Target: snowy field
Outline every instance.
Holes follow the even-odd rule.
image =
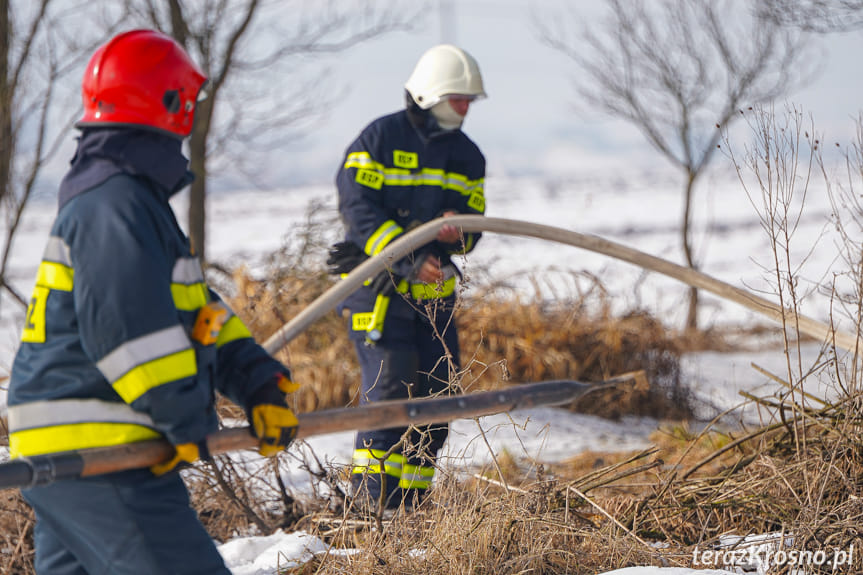
[[[680,185],[667,173],[659,171],[620,175],[599,175],[557,180],[487,178],[487,216],[531,221],[596,235],[678,263],[683,263],[677,230],[681,204]],[[675,281],[577,248],[490,233],[462,265],[468,274],[474,269],[535,297],[529,275],[542,277],[540,298],[573,294],[572,271],[588,271],[602,280],[618,310],[646,308],[672,326],[682,325],[687,287]],[[632,450],[650,446],[648,435],[658,427],[657,420],[629,418],[614,422],[549,407],[471,420],[456,421],[442,460],[454,470],[482,464],[503,450],[523,458],[546,462],[563,460],[585,450]],[[208,208],[209,259],[231,266],[243,263],[254,271],[263,271],[267,255],[280,248],[289,234],[303,224],[310,201],[321,204],[320,218],[335,218],[335,192],[331,186],[317,186],[280,191],[221,194],[211,199]],[[753,207],[733,176],[708,177],[697,198],[696,244],[703,271],[734,286],[764,290],[773,253]],[[718,409],[740,404],[739,389],[765,395],[776,389],[769,379],[752,368],[752,363],[783,376],[784,357],[777,350],[732,354],[705,353],[684,357],[684,377],[698,397]],[[794,259],[807,260],[800,273],[801,285],[816,292],[805,303],[804,312],[821,321],[829,320],[829,299],[816,293],[818,284],[837,266],[835,240],[829,236],[831,207],[823,190],[811,192],[791,249]],[[272,575],[277,567],[306,561],[314,554],[328,551],[325,543],[307,534],[278,532],[268,537],[237,537],[219,547],[235,575]],[[21,294],[28,295],[55,210],[53,202],[31,205],[13,251],[11,283]],[[705,294],[701,314],[702,326],[770,324],[737,305]],[[307,448],[332,465],[347,465],[352,447],[352,433],[316,437],[291,449],[295,456]],[[0,316],[0,370],[8,372],[24,312],[5,295]],[[298,457],[285,457],[284,477],[290,490],[300,496],[312,488],[310,474],[291,464]],[[646,568],[615,570],[616,575],[684,575],[691,570]],[[181,195],[173,202],[181,220],[185,219],[185,197]],[[487,431],[491,451],[479,438],[478,424]],[[818,346],[804,347],[807,362],[815,355]],[[762,296],[775,301],[769,288]],[[816,385],[811,391],[830,393]],[[0,409],[6,402],[0,393]]]

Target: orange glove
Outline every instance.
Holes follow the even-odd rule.
[[[180,444],[175,446],[175,455],[171,460],[151,466],[150,469],[153,474],[157,476],[163,475],[181,466],[187,465],[199,460],[210,460],[209,453],[206,446],[206,440],[199,443],[190,443]]]

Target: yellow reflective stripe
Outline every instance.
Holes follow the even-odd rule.
[[[484,177],[476,180],[469,180],[465,182],[465,188],[462,192],[463,195],[467,195],[475,193],[484,194]]]
[[[451,277],[440,284],[434,283],[414,283],[410,285],[411,294],[414,299],[433,299],[446,297],[455,293],[456,281],[456,277]]]
[[[400,168],[388,168],[383,170],[383,183],[390,186],[418,186],[422,185],[439,186],[444,189],[451,189],[457,191],[461,194],[467,196],[477,193],[483,195],[484,178],[469,181],[465,175],[453,172],[446,172],[440,169],[425,168],[417,172],[413,172]]]
[[[171,283],[171,291],[175,307],[179,310],[184,311],[193,311],[208,304],[208,291],[205,283],[197,283],[189,285],[175,283]]]
[[[430,487],[435,473],[435,468],[431,467],[422,467],[417,465],[405,464],[400,478],[399,487],[405,489],[426,489]]]
[[[9,433],[10,457],[32,456],[81,449],[119,445],[158,438],[162,435],[153,429],[140,425],[125,423],[80,423],[23,430]]]
[[[386,245],[403,232],[403,229],[394,220],[387,220],[380,225],[371,235],[367,241],[364,248],[365,253],[370,256],[375,256],[383,250]]]
[[[365,331],[371,331],[376,330],[381,334],[383,331],[383,326],[391,297],[378,294],[375,301],[370,324]]]
[[[74,276],[74,270],[70,267],[63,264],[52,262],[42,261],[39,266],[37,273],[36,284],[38,286],[56,290],[69,292],[73,290]]]
[[[130,371],[140,365],[186,350],[192,350],[192,345],[183,327],[178,324],[137,337],[118,346],[97,362],[96,366],[110,383],[113,384]]]
[[[114,389],[127,403],[131,403],[151,389],[170,382],[193,376],[197,373],[197,365],[194,349],[188,349],[137,366],[118,379],[113,385]]]
[[[232,315],[222,327],[217,339],[216,344],[217,348],[230,342],[240,339],[252,337],[250,332],[239,317]]]
[[[381,473],[380,463],[382,458],[386,455],[385,451],[378,450],[358,449],[354,453],[352,461],[352,473]],[[397,478],[401,476],[405,459],[403,455],[394,453],[384,460],[384,473]]]
[[[354,168],[366,168],[382,172],[384,171],[384,165],[373,160],[368,152],[352,152],[347,157],[344,166],[345,169]]]

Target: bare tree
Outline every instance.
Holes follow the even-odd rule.
[[[806,31],[818,33],[845,32],[863,29],[863,0],[758,0],[758,9],[763,18],[772,20],[782,25],[799,28]]]
[[[662,0],[650,3],[649,8],[640,0],[608,0],[607,19],[596,29],[574,34],[567,29],[572,17],[537,18],[541,38],[549,45],[569,57],[586,76],[579,78],[578,91],[587,103],[638,128],[650,144],[685,175],[681,224],[681,243],[687,265],[698,270],[692,239],[692,212],[695,184],[713,156],[724,128],[734,120],[740,108],[772,100],[790,91],[802,80],[801,66],[806,37],[798,31],[761,18],[747,3],[733,0],[698,1],[682,0]],[[691,287],[686,325],[690,330],[697,327],[698,291]]]
[[[5,217],[4,242],[0,263],[0,284],[24,307],[28,302],[9,284],[7,266],[24,210],[33,194],[44,168],[55,156],[68,135],[71,124],[80,114],[80,80],[65,82],[73,72],[77,72],[95,47],[109,35],[117,22],[123,20],[123,14],[111,2],[88,3],[65,0],[12,1],[0,0],[0,207]],[[72,22],[85,22],[87,26],[78,26]]]
[[[255,0],[204,0],[189,2],[177,0],[131,0],[139,19],[147,24],[170,34],[188,49],[208,77],[207,98],[199,103],[195,125],[189,142],[190,168],[197,176],[191,187],[188,226],[192,244],[201,258],[205,259],[206,190],[216,157],[219,164],[242,170],[254,180],[255,167],[245,167],[251,157],[261,163],[280,144],[299,134],[306,122],[331,102],[321,87],[333,84],[321,74],[305,78],[296,71],[303,61],[315,55],[339,53],[358,43],[391,31],[405,29],[415,6],[405,10],[394,9],[394,2],[359,0],[336,2],[317,2],[313,0],[270,2]]]

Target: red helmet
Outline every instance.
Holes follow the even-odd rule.
[[[169,36],[153,30],[133,30],[116,36],[98,49],[88,63],[82,83],[84,114],[76,126],[81,127],[123,125],[149,127],[181,137],[191,134],[196,101],[206,77],[181,46]]]

